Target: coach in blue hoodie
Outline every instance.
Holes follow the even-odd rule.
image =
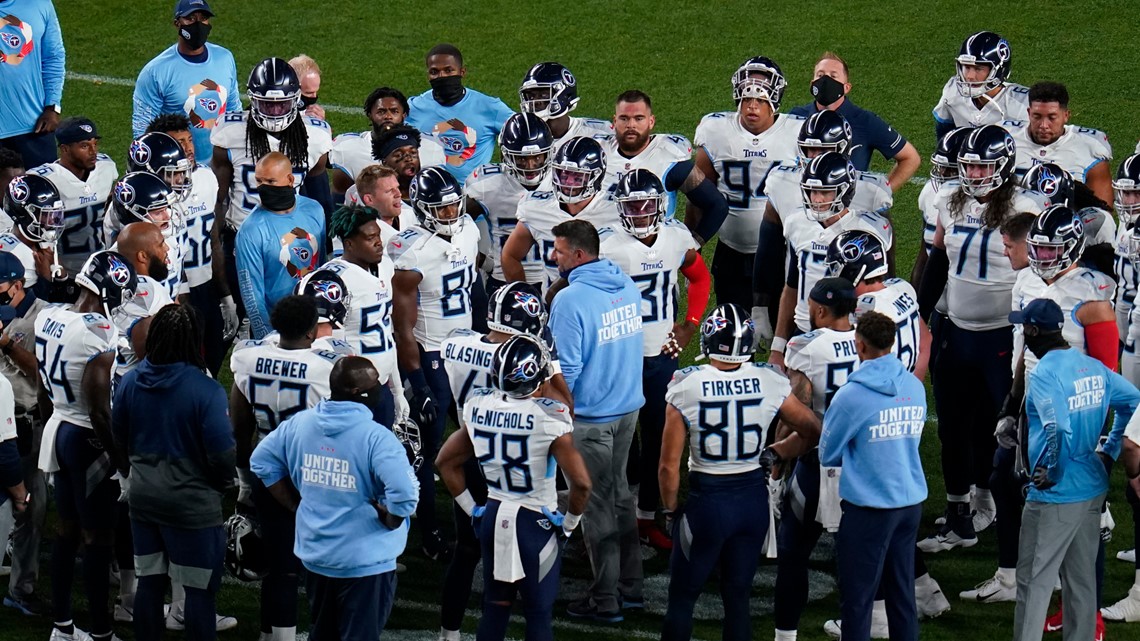
[[[559,351],[562,373],[572,393],[575,408],[574,441],[589,470],[594,489],[586,511],[585,539],[595,574],[588,598],[569,604],[569,615],[610,623],[622,621],[621,604],[642,601],[642,569],[634,503],[626,478],[626,464],[636,427],[638,411],[644,403],[642,388],[642,338],[641,293],[633,281],[608,259],[599,259],[599,238],[594,226],[584,220],[569,220],[554,227],[554,259],[569,285],[557,293],[552,303],[549,326]]]
[[[882,314],[871,312],[861,316],[856,328],[855,345],[862,364],[835,394],[826,413],[819,444],[820,465],[842,467],[839,489],[843,512],[837,536],[837,550],[842,620],[842,639],[858,641],[870,639],[872,603],[880,581],[884,590],[891,639],[918,640],[918,628],[914,589],[914,550],[922,503],[928,495],[919,450],[927,409],[924,384],[908,372],[892,351],[896,330],[894,322]]]
[[[408,528],[406,518],[415,512],[420,488],[403,446],[388,428],[373,421],[371,408],[382,388],[377,371],[367,358],[347,357],[337,362],[330,375],[331,398],[292,416],[258,444],[251,458],[251,469],[280,503],[297,512],[295,553],[309,572],[307,588],[312,620],[311,638],[376,641],[395,600],[396,560],[406,547]]]

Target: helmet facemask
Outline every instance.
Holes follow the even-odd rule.
[[[839,141],[830,143],[826,143],[816,139],[808,139],[797,142],[798,154],[797,163],[801,169],[806,167],[812,159],[825,153],[831,152],[835,152],[846,155],[846,150],[848,146],[847,141]]]
[[[640,239],[648,238],[657,234],[666,214],[665,195],[642,192],[634,192],[628,195],[617,198],[621,225],[631,235]]]
[[[1140,183],[1127,178],[1113,180],[1112,184],[1114,196],[1114,207],[1121,221],[1130,225],[1135,223],[1140,215]]]
[[[597,192],[597,183],[603,173],[602,169],[580,169],[574,166],[560,165],[554,165],[552,172],[552,181],[555,188],[557,198],[560,202],[569,204],[582,202],[594,196]]]
[[[34,219],[25,226],[20,226],[22,233],[30,240],[41,243],[53,243],[57,242],[64,228],[65,211],[60,201],[42,207],[29,204],[24,207]]]
[[[982,160],[974,154],[968,154],[975,157],[970,159],[965,155],[960,155],[958,159],[958,178],[963,192],[975,198],[984,196],[996,190],[1003,185],[1004,181],[1002,170],[1011,160],[1005,157],[993,160]],[[976,172],[984,175],[970,177],[970,167],[981,167],[989,172]]]
[[[446,194],[441,203],[433,203],[417,202],[415,205],[423,220],[424,227],[431,231],[447,236],[453,236],[461,232],[464,226],[465,201],[462,196],[454,194]]]
[[[1030,266],[1034,273],[1044,280],[1051,280],[1066,269],[1073,265],[1083,245],[1083,238],[1058,240],[1041,236],[1035,237],[1031,234],[1027,239],[1027,249]]]
[[[187,158],[171,166],[163,167],[160,174],[160,178],[168,185],[177,197],[178,201],[186,201],[189,197],[192,190],[192,181],[193,165]]]
[[[256,124],[268,133],[280,133],[289,127],[298,115],[301,103],[299,91],[289,94],[279,90],[272,90],[263,95],[259,95],[249,92],[251,117]]]
[[[939,190],[948,182],[957,180],[959,176],[959,168],[957,162],[948,159],[940,154],[932,154],[931,159],[930,180],[933,184],[935,190]]]
[[[534,146],[526,146],[519,153],[502,149],[502,163],[511,175],[523,186],[529,188],[535,188],[543,181],[549,172],[553,158],[550,148],[540,149]]]
[[[855,187],[849,183],[838,185],[823,185],[821,181],[814,179],[806,179],[801,182],[801,192],[803,204],[808,217],[818,222],[823,222],[841,214],[847,207],[845,197],[848,191]]]
[[[533,84],[519,89],[520,111],[524,113],[531,113],[546,121],[562,116],[562,108],[554,101],[555,91],[554,86],[547,84]]]
[[[970,55],[959,55],[956,60],[956,85],[959,95],[969,98],[977,98],[1002,84],[1002,79],[997,75],[995,66],[984,60],[980,60]],[[980,81],[966,80],[966,67],[988,67],[988,73],[985,79]]]

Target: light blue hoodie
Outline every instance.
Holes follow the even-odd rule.
[[[900,508],[920,504],[928,495],[919,450],[927,409],[924,385],[891,353],[875,359],[864,361],[835,394],[825,415],[819,447],[820,464],[843,467],[838,491],[841,498],[858,506],[885,509]]]
[[[348,578],[369,576],[395,570],[397,557],[405,550],[408,528],[406,518],[416,510],[419,488],[414,472],[407,460],[404,448],[390,430],[372,420],[372,411],[355,401],[325,401],[292,416],[258,444],[251,458],[251,470],[268,486],[288,477],[299,491],[301,500],[297,513],[294,552],[308,570],[327,577]],[[383,525],[371,503],[374,499],[392,514],[406,519],[397,530],[392,530]]]
[[[610,422],[643,406],[642,380],[643,348],[641,306],[641,293],[629,276],[608,259],[601,259],[580,265],[571,271],[568,278],[570,284],[556,295],[552,304],[549,325],[558,349],[562,373],[574,397],[576,420],[592,423]]]

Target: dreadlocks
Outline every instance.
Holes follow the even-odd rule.
[[[276,136],[280,142],[278,150],[288,157],[293,167],[308,167],[308,136],[302,114],[299,113],[290,125],[282,132]],[[273,150],[270,146],[267,132],[249,120],[246,127],[246,149],[251,158],[260,159]]]
[[[173,131],[189,131],[192,127],[189,119],[185,114],[177,113],[166,113],[156,117],[148,124],[146,132],[156,132],[169,133]]]
[[[148,333],[146,343],[146,358],[153,363],[159,365],[178,363],[188,363],[202,370],[206,369],[202,339],[202,327],[198,316],[192,306],[171,303],[161,308],[153,318]]]
[[[330,236],[346,239],[352,236],[362,226],[370,221],[379,220],[380,216],[377,210],[371,207],[358,205],[345,205],[333,212],[329,225],[328,231]]]

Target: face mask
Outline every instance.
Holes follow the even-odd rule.
[[[9,306],[12,301],[11,289],[10,288],[4,292],[0,292],[0,306]]]
[[[263,207],[271,211],[283,212],[291,209],[295,206],[296,193],[292,186],[258,185],[257,190]]]
[[[1066,343],[1059,332],[1034,333],[1032,336],[1027,332],[1024,336],[1026,348],[1030,350],[1038,359],[1042,358],[1048,351],[1059,345],[1064,346]]]
[[[211,30],[211,25],[201,22],[195,22],[188,25],[179,26],[179,36],[185,41],[191,50],[197,50],[204,46]]]
[[[814,81],[811,86],[811,93],[816,103],[826,106],[832,104],[840,99],[844,96],[844,85],[830,76],[822,76]]]
[[[461,76],[456,75],[452,76],[439,77],[430,80],[434,99],[440,104],[444,106],[450,106],[458,102],[464,95]]]
[[[306,96],[302,95],[301,100],[302,106],[306,108],[315,104],[318,102],[319,97],[318,95],[310,96]]]

